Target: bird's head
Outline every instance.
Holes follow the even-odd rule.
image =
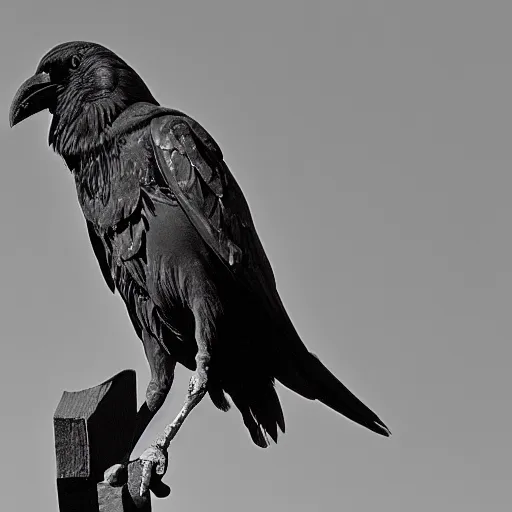
[[[104,140],[106,128],[130,105],[140,102],[158,104],[139,75],[119,57],[107,48],[95,43],[77,41],[60,44],[48,52],[41,60],[34,75],[24,82],[16,93],[10,109],[10,121],[11,127],[41,110],[48,109],[53,116],[49,134],[49,142],[59,154],[66,157],[75,155],[88,150]]]

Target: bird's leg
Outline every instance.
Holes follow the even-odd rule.
[[[196,357],[196,369],[190,380],[184,405],[172,423],[167,426],[151,447],[139,457],[143,462],[143,470],[140,492],[141,496],[149,489],[153,467],[158,476],[166,471],[166,460],[165,455],[172,440],[176,435],[189,414],[202,399],[207,392],[208,373],[211,356],[211,341],[214,337],[215,325],[213,318],[203,318],[196,309],[194,313],[196,323],[195,334],[198,350]]]
[[[199,367],[199,365],[195,373],[191,376],[184,405],[172,423],[167,426],[162,434],[157,440],[155,444],[163,449],[168,449],[169,446],[172,440],[176,435],[187,417],[197,404],[201,401],[205,394],[207,389],[207,371],[205,367]]]
[[[189,384],[185,402],[181,410],[172,423],[167,426],[161,436],[158,437],[154,444],[147,449],[140,457],[143,463],[142,478],[140,490],[141,497],[150,486],[153,468],[158,476],[163,475],[167,468],[167,451],[170,443],[177,433],[187,417],[197,404],[201,401],[205,394],[207,389],[207,367],[200,367],[198,363],[197,370],[191,378]]]
[[[148,425],[157,412],[163,404],[171,388],[174,376],[175,362],[165,350],[161,346],[155,338],[144,332],[142,339],[147,359],[150,367],[151,379],[146,392],[146,400],[137,413],[134,430],[129,448],[121,461],[105,471],[104,476],[105,481],[112,485],[121,485],[126,481],[127,475],[126,469],[130,459],[131,453]]]

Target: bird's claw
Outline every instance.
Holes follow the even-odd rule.
[[[104,481],[110,485],[116,487],[121,486],[126,482],[128,477],[127,474],[127,466],[123,464],[115,464],[107,469],[104,473]]]
[[[152,445],[142,453],[139,459],[142,465],[142,474],[139,495],[143,496],[151,487],[154,493],[156,489],[154,489],[151,481],[153,476],[153,470],[159,481],[165,473],[167,469],[168,458],[167,451],[156,445]],[[159,484],[158,487],[162,487]]]

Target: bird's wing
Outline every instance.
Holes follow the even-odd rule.
[[[205,241],[238,281],[265,302],[271,310],[282,309],[271,267],[255,229],[247,203],[240,188],[223,160],[222,152],[211,136],[196,122],[188,117],[171,115],[153,119],[151,126],[152,140],[156,157],[161,174],[189,219]]]

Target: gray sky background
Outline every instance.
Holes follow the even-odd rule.
[[[154,511],[271,511],[461,511],[504,510],[510,506],[512,317],[511,90],[512,4],[507,1],[438,0],[284,1],[40,1],[6,0],[0,8],[0,45],[2,49],[0,146],[3,166],[0,206],[2,248],[0,259],[2,345],[0,367],[2,509],[13,511],[56,511],[52,415],[63,390],[89,388],[125,368],[136,368],[141,399],[149,377],[144,356],[119,298],[110,295],[93,256],[68,170],[47,147],[48,113],[35,116],[12,131],[8,128],[8,108],[17,87],[33,72],[40,57],[58,42],[80,39],[97,41],[113,49],[137,69],[161,104],[181,109],[198,119],[216,138],[249,201],[260,234],[275,271],[281,295],[303,339],[349,387],[387,422],[395,435],[387,440],[358,427],[327,409],[280,388],[288,429],[277,445],[263,451],[252,445],[237,412],[221,413],[204,399],[173,444],[167,478],[174,492],[167,501],[154,501]],[[180,370],[172,395],[138,447],[140,454],[182,405],[188,373]]]

